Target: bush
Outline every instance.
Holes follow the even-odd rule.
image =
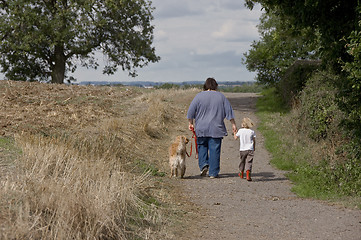
[[[299,97],[298,114],[297,119],[299,119],[299,130],[303,132],[307,132],[310,138],[317,141],[321,139],[325,139],[328,135],[340,132],[339,125],[342,118],[342,113],[339,109],[335,100],[336,90],[332,85],[332,83],[337,77],[324,72],[317,72],[307,82],[305,87]]]
[[[305,86],[307,79],[309,79],[313,72],[318,69],[321,63],[320,61],[312,60],[298,60],[293,64],[291,65],[285,73],[277,85],[277,89],[283,99],[283,101],[290,105],[292,105],[293,100],[303,88]]]
[[[343,117],[342,113],[334,102],[335,92],[330,82],[335,76],[319,73],[310,79],[301,95],[298,107],[289,112],[283,108],[282,100],[274,89],[268,89],[261,94],[265,95],[257,101],[257,116],[262,120],[258,128],[265,138],[265,146],[272,155],[271,163],[278,168],[289,171],[288,177],[292,180],[295,185],[292,189],[298,196],[327,200],[346,201],[345,204],[357,205],[361,209],[361,176],[360,147],[359,140],[352,140],[345,138],[339,125]],[[308,137],[311,133],[316,134],[310,136],[323,136],[316,141]],[[321,112],[318,116],[317,111]]]

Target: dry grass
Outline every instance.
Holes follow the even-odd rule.
[[[119,87],[89,87],[10,82],[0,82],[0,116],[1,124],[0,133],[7,137],[15,136],[15,142],[23,153],[10,164],[12,168],[0,166],[5,173],[0,177],[0,239],[173,239],[171,228],[175,201],[164,181],[155,177],[139,163],[149,166],[154,166],[161,171],[167,171],[167,149],[169,140],[175,136],[186,131],[185,109],[197,90],[159,90],[147,93],[139,90]]]

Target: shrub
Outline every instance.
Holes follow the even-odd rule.
[[[339,109],[335,100],[336,90],[332,85],[332,83],[337,77],[324,72],[317,72],[307,82],[305,87],[300,94],[299,99],[299,105],[297,106],[299,111],[297,118],[299,119],[299,130],[303,132],[307,132],[309,137],[317,141],[321,139],[325,139],[329,134],[335,134],[340,131],[339,126],[342,117],[342,113]]]
[[[323,73],[319,73],[308,81],[300,99],[299,107],[289,112],[282,108],[282,102],[274,89],[267,89],[257,103],[257,114],[261,121],[258,128],[265,137],[265,145],[272,155],[271,163],[281,169],[291,171],[287,176],[295,183],[293,190],[298,196],[340,201],[346,200],[346,204],[356,205],[361,208],[360,196],[361,192],[361,169],[359,140],[351,140],[343,135],[339,125],[343,117],[334,100],[336,92],[329,82],[336,77]],[[323,137],[316,140],[309,138],[310,132]],[[329,114],[316,114],[319,107]],[[319,134],[324,132],[325,135]]]
[[[278,91],[283,99],[283,101],[290,105],[292,104],[293,98],[297,96],[300,91],[302,90],[306,83],[307,79],[311,76],[314,71],[318,69],[321,63],[320,61],[312,60],[298,60],[290,66],[283,76],[279,82],[277,86]]]

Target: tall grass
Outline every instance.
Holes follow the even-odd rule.
[[[181,93],[172,90],[164,91],[159,90],[141,96],[126,103],[132,106],[123,116],[102,120],[95,126],[90,126],[77,130],[54,132],[47,134],[33,134],[25,133],[16,135],[16,143],[22,150],[22,156],[16,160],[13,172],[5,177],[0,178],[0,239],[171,239],[173,234],[166,227],[171,224],[169,217],[164,213],[168,210],[162,206],[167,197],[161,189],[158,193],[155,186],[157,180],[153,178],[154,168],[139,168],[139,162],[162,169],[165,164],[167,145],[159,144],[169,138],[168,128],[180,123],[175,120],[181,112],[176,106],[172,106],[170,99]]]
[[[23,156],[18,161],[17,179],[13,179],[3,182],[2,196],[7,196],[7,201],[14,203],[7,207],[7,211],[0,212],[6,226],[6,231],[2,231],[2,239],[124,239],[137,236],[142,238],[147,234],[138,226],[151,225],[156,220],[149,216],[153,215],[140,199],[142,191],[152,185],[147,172],[141,175],[137,175],[129,173],[130,162],[123,158],[122,140],[115,134],[110,135],[105,132],[93,132],[88,135],[72,135],[65,138],[50,138],[39,136],[17,136],[17,142],[23,151]]]

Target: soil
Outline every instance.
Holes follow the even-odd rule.
[[[257,129],[258,120],[254,113],[257,94],[227,93],[226,95],[234,109],[238,128],[242,118],[247,116],[254,120],[257,141],[252,176],[253,181],[249,182],[238,177],[239,151],[239,142],[233,139],[230,122],[226,122],[228,133],[222,143],[221,166],[220,177],[215,179],[207,177],[200,177],[200,173],[195,155],[187,159],[187,167],[185,178],[178,183],[183,189],[185,196],[198,208],[197,213],[188,213],[185,218],[189,218],[189,229],[184,230],[180,239],[202,239],[213,240],[225,239],[229,240],[236,239],[281,239],[285,240],[304,239],[345,239],[356,240],[361,238],[361,211],[357,209],[349,209],[336,204],[315,200],[299,198],[291,192],[292,184],[285,176],[286,172],[278,170],[270,165],[270,155],[264,147],[264,138]]]

